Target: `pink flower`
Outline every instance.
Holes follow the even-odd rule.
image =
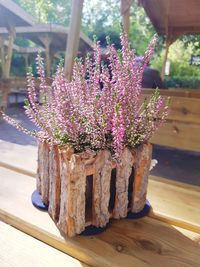
[[[77,59],[74,65],[72,79],[70,82],[66,80],[62,66],[58,66],[57,71],[50,86],[47,82],[45,77],[44,60],[38,55],[36,60],[39,79],[39,93],[36,87],[34,78],[31,73],[28,76],[28,99],[26,107],[26,115],[40,128],[40,132],[34,133],[29,132],[13,120],[4,114],[4,118],[11,124],[18,129],[28,134],[34,135],[39,140],[47,140],[52,143],[59,144],[67,144],[72,145],[76,152],[89,148],[94,150],[109,149],[116,160],[119,160],[122,152],[126,146],[132,148],[149,140],[154,133],[165,120],[169,111],[169,106],[156,89],[149,101],[144,101],[141,106],[141,100],[142,88],[141,84],[143,72],[146,66],[152,57],[156,41],[156,37],[153,38],[144,54],[142,62],[138,65],[136,61],[136,57],[134,52],[130,47],[127,34],[123,33],[121,37],[122,48],[120,53],[115,49],[114,45],[108,45],[108,66],[101,63],[101,51],[99,41],[94,46],[94,51],[93,58],[86,57],[85,62]],[[39,104],[38,93],[40,97],[41,102]]]

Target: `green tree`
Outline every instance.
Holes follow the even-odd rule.
[[[27,0],[16,0],[14,1],[18,4],[34,17],[36,23],[45,23],[49,22],[51,23],[55,23],[68,26],[69,22],[70,15],[71,9],[71,1],[69,0],[31,0],[33,1]]]

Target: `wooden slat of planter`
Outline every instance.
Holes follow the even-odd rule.
[[[4,267],[7,266],[13,267],[17,266],[24,267],[49,267],[53,266],[66,267],[74,267],[89,266],[51,247],[28,235],[0,221],[0,243],[2,244],[0,252],[0,266]]]
[[[93,183],[92,204],[92,224],[98,227],[102,227],[104,226],[109,222],[110,216],[108,209],[110,197],[110,185],[112,166],[112,160],[111,155],[109,151],[100,151],[97,155],[94,165]]]
[[[167,122],[163,125],[160,128],[150,140],[151,143],[166,146],[172,147],[180,149],[193,151],[200,152],[200,125],[198,124],[190,124],[174,121],[170,122]]]
[[[39,153],[42,154],[41,160],[38,160],[38,170],[40,170],[38,175],[37,182],[38,188],[41,193],[42,199],[45,204],[48,205],[49,201],[49,145],[46,143],[44,142],[40,144]],[[42,177],[39,177],[40,176]]]
[[[59,229],[69,236],[73,236],[82,232],[85,228],[85,198],[86,176],[86,172],[84,163],[79,155],[73,154],[69,162],[69,160],[66,152],[62,150],[60,160],[61,187],[60,210],[58,225]]]
[[[143,208],[145,204],[146,200],[147,188],[148,182],[149,172],[152,156],[152,148],[151,144],[148,143],[139,148],[139,152],[136,156],[135,169],[135,173],[133,190],[132,199],[131,211],[134,212],[140,212]]]
[[[168,182],[164,179],[152,176],[152,179],[149,179],[148,192],[148,198],[153,208],[153,210],[150,215],[151,217],[174,224],[178,225],[187,229],[200,233],[200,187],[196,186],[188,186],[178,182]]]
[[[60,208],[60,193],[61,189],[60,172],[59,152],[57,146],[53,146],[50,148],[49,159],[49,204],[48,211],[51,216],[54,220],[58,220],[59,216]]]
[[[128,196],[129,178],[131,174],[132,170],[133,163],[135,162],[135,159],[130,150],[126,148],[123,152],[122,157],[122,161],[116,168],[116,190],[115,205],[113,215],[113,217],[119,219],[119,218],[123,218],[127,216],[128,200]],[[136,158],[139,155],[135,155]]]
[[[172,267],[179,266],[199,266],[200,256],[199,250],[200,248],[198,244],[200,236],[192,232],[177,228],[171,226],[153,219],[147,218],[135,221],[129,220],[113,221],[112,226],[104,233],[95,237],[86,237],[78,236],[72,239],[68,238],[65,241],[46,212],[40,212],[31,205],[30,196],[35,186],[35,179],[18,174],[0,167],[0,218],[10,224],[29,234],[90,265],[95,266],[130,267],[135,266],[139,267],[144,266],[160,266],[160,262],[164,266],[168,266]]]

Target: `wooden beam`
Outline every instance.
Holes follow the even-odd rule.
[[[121,0],[121,8],[122,22],[123,28],[126,33],[129,34],[130,18],[130,9],[132,2],[132,0]]]
[[[3,78],[8,79],[10,75],[10,71],[12,58],[13,50],[13,46],[15,38],[15,29],[13,27],[9,27],[9,32],[8,43],[7,54],[3,56],[5,57],[4,64],[4,69]]]
[[[39,38],[44,45],[45,47],[45,55],[46,65],[46,69],[47,77],[50,77],[51,71],[51,63],[50,50],[50,46],[52,39],[49,35],[50,34],[44,34],[46,35],[41,35]]]
[[[0,54],[1,64],[2,72],[2,76],[4,76],[4,73],[5,69],[4,71],[5,67],[5,54],[4,45],[5,37],[1,36],[0,37]]]
[[[65,74],[67,79],[70,80],[72,73],[74,59],[78,51],[79,41],[80,37],[81,19],[82,15],[83,3],[84,0],[75,0],[73,1],[72,2],[72,9],[70,22],[69,31],[67,42],[65,58],[65,68],[64,66]]]
[[[166,41],[166,45],[164,57],[162,68],[161,75],[161,79],[164,80],[165,74],[165,69],[168,56],[170,44],[170,42]]]
[[[26,74],[28,72],[29,62],[29,54],[25,53],[27,54],[22,54],[24,58],[25,68]]]

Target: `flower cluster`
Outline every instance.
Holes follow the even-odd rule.
[[[121,43],[122,47],[121,51],[117,51],[113,45],[108,45],[107,49],[108,53],[107,57],[108,63],[104,63],[101,59],[101,52],[99,43],[97,42],[94,47],[93,57],[86,57],[85,61],[80,60],[76,60],[74,66],[72,80],[66,81],[63,68],[60,64],[50,87],[46,82],[43,59],[38,54],[37,61],[37,69],[39,77],[40,87],[39,93],[40,97],[40,101],[38,101],[38,93],[36,89],[35,80],[31,73],[28,76],[28,99],[25,107],[27,115],[42,131],[34,134],[35,137],[41,140],[45,139],[54,144],[67,144],[71,146],[78,152],[88,148],[94,150],[109,149],[115,158],[119,159],[124,147],[132,148],[150,139],[153,134],[164,120],[168,114],[168,105],[157,89],[153,94],[148,101],[142,97],[141,83],[143,72],[150,60],[152,56],[156,42],[156,36],[152,39],[140,63],[137,60],[133,50],[130,48],[127,35],[123,32],[121,35]],[[17,125],[4,114],[5,119],[15,126]]]

